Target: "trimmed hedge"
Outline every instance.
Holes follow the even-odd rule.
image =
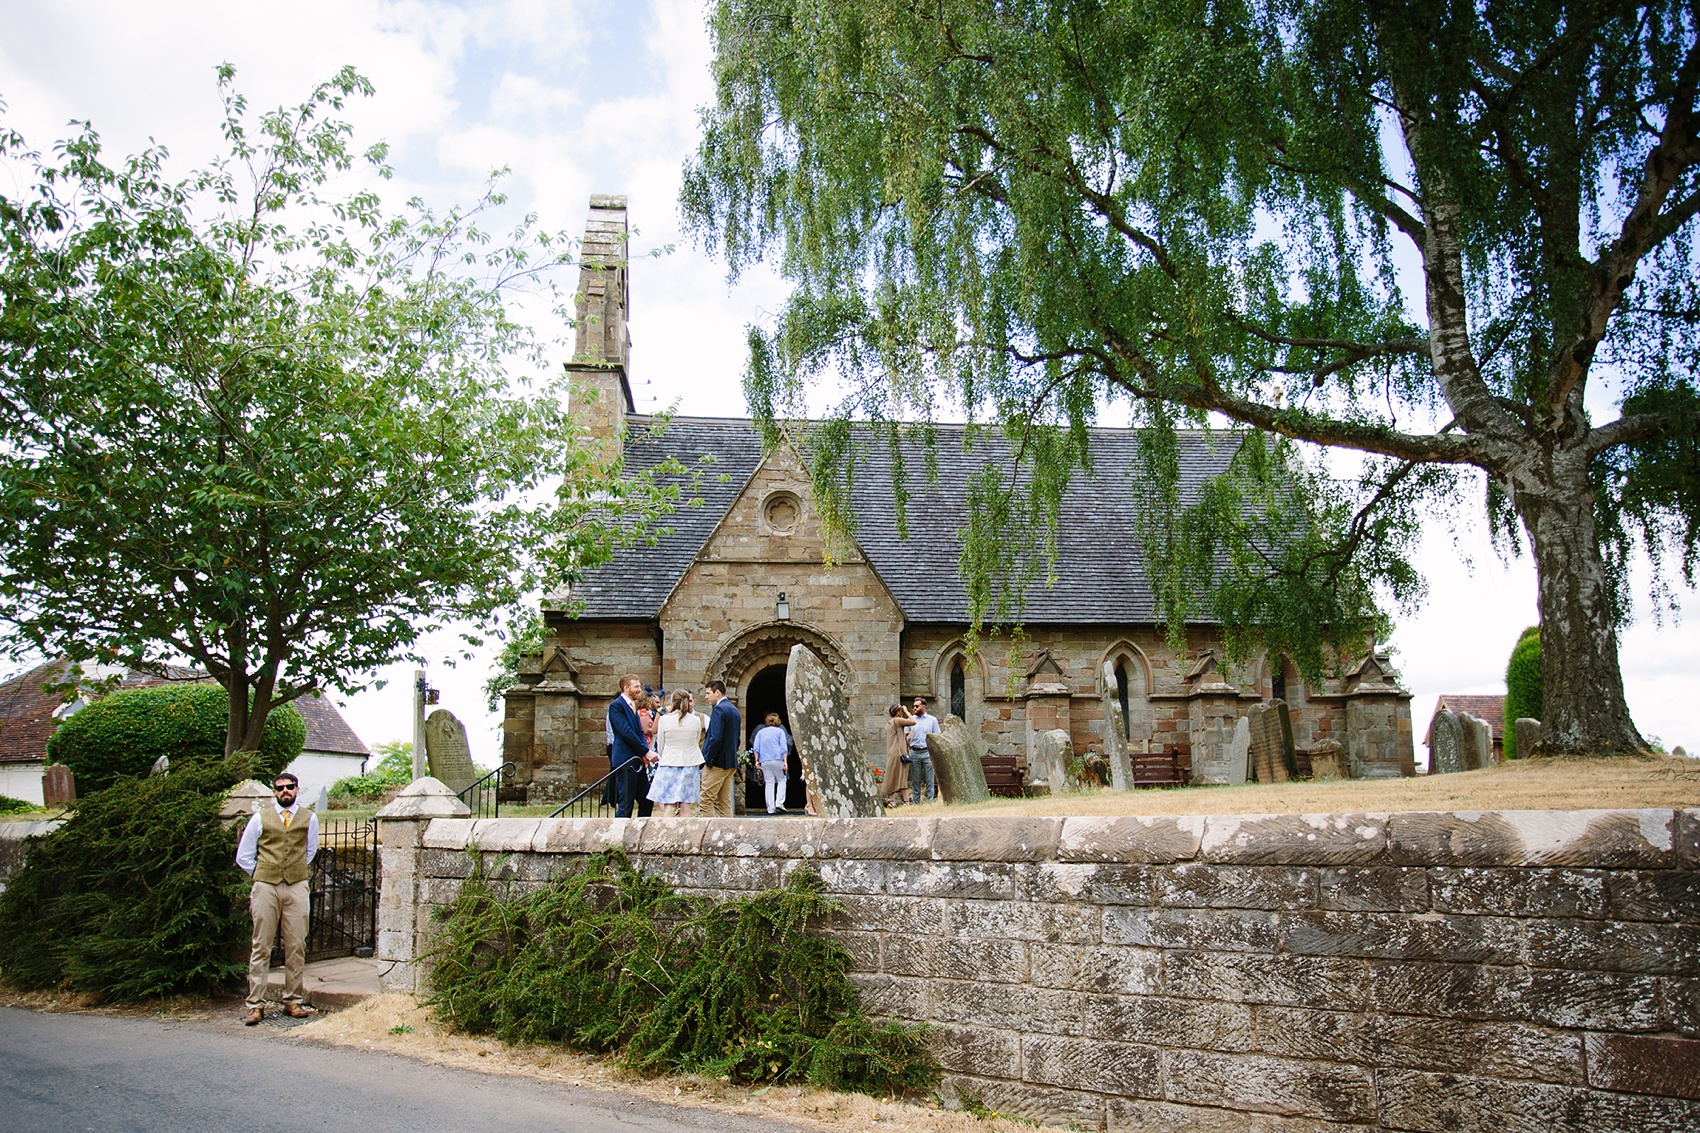
[[[1520,757],[1515,747],[1515,720],[1521,718],[1544,719],[1544,689],[1539,632],[1539,626],[1531,626],[1522,633],[1510,656],[1506,673],[1507,693],[1504,709],[1504,726],[1503,737],[1505,758],[1511,759]]]
[[[159,756],[168,757],[174,770],[188,764],[223,760],[229,702],[224,688],[212,683],[195,683],[116,692],[80,710],[64,722],[47,741],[48,761],[64,763],[73,771],[80,797],[104,790],[124,776],[145,776]],[[254,775],[267,781],[300,754],[305,741],[305,725],[293,706],[286,705],[272,710],[265,726],[259,752],[252,762]]]
[[[247,906],[248,879],[233,862],[240,827],[223,824],[218,813],[229,788],[248,776],[251,765],[245,756],[175,768],[168,775],[126,779],[82,801],[61,828],[30,840],[24,865],[0,895],[0,976],[19,988],[65,987],[120,1002],[181,993],[209,993],[229,987],[243,971],[250,924]]]

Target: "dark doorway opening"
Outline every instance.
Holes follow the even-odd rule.
[[[746,749],[751,746],[755,732],[763,725],[768,714],[775,713],[780,717],[781,725],[790,734],[790,725],[785,700],[785,679],[787,667],[784,663],[764,667],[749,680],[745,696],[744,712]],[[806,788],[803,782],[800,760],[794,753],[787,762],[788,777],[785,806],[788,810],[801,812],[806,803]],[[766,805],[764,787],[752,768],[747,774],[745,786],[745,805],[753,813],[764,813]]]

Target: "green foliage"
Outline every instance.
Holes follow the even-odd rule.
[[[925,1090],[937,1081],[938,1069],[915,1028],[874,1025],[860,1009],[857,991],[847,978],[850,957],[840,943],[807,932],[813,922],[836,911],[816,874],[799,871],[783,889],[717,903],[681,898],[660,881],[640,874],[615,850],[535,890],[505,899],[489,880],[482,859],[445,915],[435,959],[432,1005],[441,1021],[468,1033],[491,1033],[513,1043],[552,1042],[591,1052],[617,1051],[632,1066],[652,1072],[675,1071],[750,1081],[804,1081],[831,1088],[884,1094]]]
[[[38,809],[36,805],[24,800],[9,796],[0,795],[0,814],[22,813]]]
[[[359,690],[382,665],[413,656],[421,634],[453,620],[481,626],[495,612],[647,536],[647,523],[682,499],[676,464],[626,477],[567,412],[567,380],[555,361],[556,333],[540,335],[514,319],[511,302],[528,293],[566,327],[571,306],[552,281],[573,266],[575,242],[522,217],[500,238],[483,226],[504,201],[494,184],[476,204],[437,212],[416,199],[393,212],[369,189],[337,187],[358,164],[387,179],[383,145],[359,151],[338,111],[372,86],[346,68],[299,104],[251,117],[227,67],[220,70],[226,157],[173,181],[161,147],[110,164],[91,126],[43,156],[0,121],[0,155],[11,175],[0,201],[0,565],[0,616],[42,652],[142,666],[189,657],[231,691],[226,751],[255,749],[271,706],[310,689]]]
[[[121,777],[146,775],[159,756],[167,756],[174,771],[189,763],[223,759],[227,731],[228,696],[218,685],[196,683],[118,691],[96,701],[67,718],[47,741],[48,761],[64,763],[75,774],[79,797],[108,788]],[[270,712],[253,763],[254,774],[266,779],[284,769],[303,750],[305,722],[291,705]]]
[[[111,788],[82,799],[63,826],[31,841],[24,864],[0,896],[0,975],[19,988],[64,987],[118,1001],[223,990],[243,969],[250,922],[246,906],[247,880],[233,861],[238,832],[217,817],[225,792],[251,772],[245,757],[196,763],[163,776],[121,780]]]
[[[837,524],[857,456],[846,429],[898,437],[898,424],[958,412],[1001,432],[1012,454],[972,483],[961,567],[977,620],[1019,619],[1022,593],[1050,577],[1061,493],[1078,477],[1131,476],[1147,489],[1146,567],[1172,633],[1182,615],[1219,619],[1235,653],[1279,648],[1311,673],[1335,645],[1361,651],[1387,603],[1420,599],[1411,535],[1425,510],[1452,516],[1470,479],[1486,483],[1494,530],[1528,536],[1544,577],[1591,577],[1603,565],[1619,585],[1633,544],[1678,553],[1688,583],[1700,552],[1699,255],[1700,150],[1693,145],[1699,53],[1694,7],[1669,0],[1583,9],[1549,0],[1376,6],[1359,0],[1064,4],[866,0],[717,0],[710,15],[716,95],[680,196],[688,225],[737,272],[767,257],[794,287],[777,320],[751,330],[746,396],[769,442],[790,435],[807,455],[825,520]],[[1566,746],[1603,751],[1638,747],[1612,642],[1612,609],[1574,620],[1543,610],[1550,642],[1580,675],[1549,710]],[[1179,475],[1182,430],[1227,422],[1226,451],[1251,432],[1270,439],[1202,484]],[[1092,468],[1084,429],[1105,416],[1133,422],[1144,454],[1134,467]],[[1548,516],[1582,516],[1597,492],[1598,544],[1577,548]],[[842,394],[819,424],[821,389]]]
[[[544,627],[541,612],[535,608],[528,608],[516,617],[503,636],[503,645],[492,668],[491,674],[484,686],[487,705],[493,712],[502,706],[502,693],[518,683],[520,658],[540,652],[544,641]]]
[[[381,760],[365,774],[343,778],[330,787],[329,796],[337,798],[355,798],[365,800],[376,798],[390,789],[407,785],[412,780],[413,760],[413,747],[408,741],[391,741],[378,745],[377,752]]]
[[[1510,656],[1506,673],[1507,693],[1504,708],[1504,750],[1507,760],[1530,754],[1516,752],[1514,720],[1525,717],[1544,720],[1544,687],[1541,656],[1540,626],[1530,626],[1521,634]]]

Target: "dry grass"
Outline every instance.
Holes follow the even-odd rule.
[[[567,1083],[580,1087],[608,1090],[676,1106],[713,1109],[840,1133],[845,1130],[876,1127],[909,1133],[1023,1133],[1046,1128],[1025,1120],[1000,1115],[978,1118],[964,1112],[943,1110],[937,1104],[885,1099],[792,1086],[745,1087],[698,1077],[644,1077],[621,1068],[611,1060],[575,1054],[557,1047],[512,1047],[495,1039],[455,1034],[439,1028],[413,996],[387,992],[288,1032],[290,1039],[392,1053],[439,1066]]]
[[[953,814],[1060,815],[1172,815],[1300,813],[1365,813],[1427,810],[1567,809],[1700,807],[1700,759],[1661,757],[1523,759],[1480,771],[1389,780],[1353,780],[1222,787],[1187,787],[1016,799],[996,799],[975,805],[946,807],[939,803],[901,808],[893,813],[914,816]]]

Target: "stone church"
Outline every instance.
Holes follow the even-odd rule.
[[[591,396],[572,410],[605,444],[622,446],[628,469],[650,468],[668,458],[709,470],[697,492],[702,504],[677,510],[657,546],[636,548],[577,582],[567,608],[544,603],[546,639],[542,653],[522,660],[519,683],[506,693],[504,752],[531,801],[563,800],[606,773],[604,715],[622,673],[633,672],[655,687],[699,689],[707,679],[722,679],[751,732],[770,710],[785,716],[783,677],[792,645],[808,645],[837,676],[863,729],[870,764],[884,766],[881,730],[891,705],[925,695],[939,716],[954,712],[979,734],[988,752],[1026,760],[1037,733],[1057,727],[1070,732],[1077,753],[1104,749],[1108,700],[1120,701],[1129,750],[1175,752],[1186,768],[1195,745],[1218,745],[1250,707],[1272,697],[1287,700],[1298,748],[1331,738],[1345,746],[1359,774],[1413,774],[1410,698],[1384,655],[1368,654],[1324,687],[1309,687],[1282,657],[1229,669],[1220,662],[1221,631],[1206,622],[1188,625],[1184,652],[1172,648],[1163,632],[1133,525],[1135,438],[1129,430],[1093,430],[1094,476],[1072,484],[1064,501],[1053,581],[1030,588],[1021,621],[1024,638],[1013,657],[1004,637],[968,649],[969,600],[957,570],[972,473],[1009,455],[997,440],[981,437],[967,450],[961,426],[936,429],[937,477],[925,476],[919,441],[911,454],[907,538],[896,528],[890,454],[875,445],[857,465],[853,489],[854,545],[826,566],[827,542],[802,461],[788,447],[767,453],[748,419],[676,417],[657,438],[634,408],[630,390],[625,197],[597,195],[592,202],[579,284],[577,346],[568,371]],[[1200,431],[1183,436],[1183,476],[1194,483],[1221,470],[1230,456],[1231,434]]]

